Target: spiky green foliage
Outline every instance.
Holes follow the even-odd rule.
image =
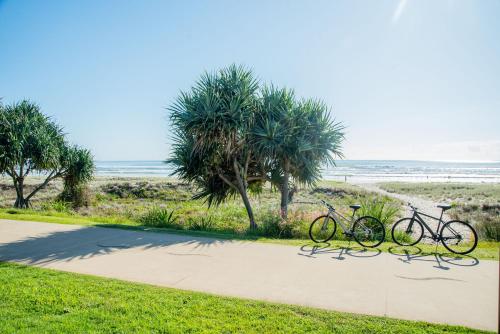
[[[290,186],[296,183],[312,185],[321,178],[321,167],[334,163],[334,157],[342,157],[341,144],[344,138],[343,126],[331,119],[328,107],[325,103],[319,100],[309,99],[297,100],[293,91],[285,88],[281,89],[271,86],[262,88],[262,95],[260,112],[253,129],[252,143],[261,156],[265,157],[271,181],[282,191],[282,217],[286,218],[287,203],[291,200]]]
[[[8,174],[16,174],[20,176],[27,174],[32,170],[43,170],[54,169],[60,166],[60,150],[64,142],[64,136],[61,128],[48,117],[42,114],[38,105],[29,101],[25,100],[22,102],[0,107],[0,172]]]
[[[42,113],[38,105],[26,100],[6,106],[0,106],[0,174],[6,174],[12,178],[18,198],[13,206],[23,208],[29,207],[31,198],[53,179],[66,176],[71,169],[71,149],[66,142],[61,128],[47,116]],[[46,179],[25,196],[24,189],[24,180],[32,171],[46,175]]]
[[[66,166],[63,178],[64,184],[64,188],[60,199],[71,202],[77,207],[84,205],[88,205],[89,199],[87,195],[88,194],[87,183],[92,180],[95,168],[94,162],[92,154],[88,149],[84,149],[77,146],[66,146],[63,151],[62,160],[63,158],[62,165]]]
[[[172,155],[167,162],[174,166],[174,174],[187,181],[195,184],[200,189],[195,198],[205,198],[209,206],[214,203],[218,204],[239,193],[244,202],[249,216],[251,226],[256,227],[247,194],[248,184],[259,180],[259,162],[248,144],[248,137],[251,132],[259,102],[256,94],[259,86],[251,71],[241,66],[233,65],[214,73],[205,73],[190,91],[181,93],[174,105],[169,108],[175,135]]]

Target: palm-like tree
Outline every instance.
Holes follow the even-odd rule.
[[[281,193],[281,215],[283,219],[287,218],[288,205],[293,195],[290,190],[294,183],[312,185],[321,178],[321,167],[330,164],[334,164],[334,157],[342,157],[341,144],[344,138],[343,126],[331,119],[328,107],[323,101],[311,99],[297,100],[293,91],[285,88],[279,89],[272,86],[263,88],[261,92],[261,107],[252,132],[252,142],[261,157],[264,157],[268,172],[269,178],[273,184],[277,186]]]
[[[61,164],[66,166],[65,172],[63,178],[64,188],[60,198],[66,201],[72,202],[75,207],[83,205],[86,200],[84,195],[87,184],[92,180],[95,168],[93,156],[91,152],[87,149],[81,148],[77,146],[66,146],[63,150],[62,160]]]
[[[61,128],[46,116],[42,114],[38,105],[26,100],[21,102],[5,106],[0,109],[0,172],[6,174],[12,178],[16,191],[15,207],[26,208],[30,206],[30,199],[51,180],[59,176],[60,166],[60,150],[64,143],[64,137]],[[47,172],[47,176],[45,180],[26,196],[24,192],[25,179],[32,171]]]
[[[209,205],[220,203],[229,197],[239,194],[243,200],[249,219],[251,229],[256,227],[252,209],[247,192],[250,183],[263,181],[260,164],[252,148],[247,145],[259,103],[256,93],[259,86],[251,71],[241,66],[232,65],[215,73],[205,73],[190,91],[181,93],[174,105],[169,108],[175,133],[173,152],[168,162],[174,166],[174,173],[184,179],[197,185],[200,191],[194,198],[205,198]]]
[[[52,180],[63,177],[67,178],[78,179],[82,182],[86,181],[93,172],[93,168],[75,173],[75,168],[81,168],[82,160],[74,159],[75,155],[81,157],[85,155],[84,159],[90,159],[90,163],[93,167],[92,159],[89,151],[71,148],[65,140],[62,128],[41,112],[40,107],[35,103],[25,100],[5,106],[0,105],[0,174],[5,174],[12,178],[16,193],[15,207],[28,208],[32,198]],[[35,187],[29,194],[25,194],[25,181],[31,172],[37,172],[45,175],[45,180]],[[89,165],[88,160],[85,165]]]

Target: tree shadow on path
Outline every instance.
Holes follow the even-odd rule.
[[[11,242],[0,244],[0,261],[14,261],[29,264],[46,264],[57,261],[69,261],[75,259],[84,259],[107,254],[132,248],[152,249],[170,246],[176,244],[181,244],[189,246],[187,252],[180,255],[201,255],[190,252],[195,251],[199,253],[206,247],[214,246],[232,241],[193,236],[162,233],[131,231],[108,228],[83,227],[75,229],[46,233]]]

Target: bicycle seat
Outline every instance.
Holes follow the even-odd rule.
[[[436,206],[439,208],[440,208],[444,211],[445,211],[449,209],[453,207],[451,205],[441,204]]]
[[[361,208],[361,205],[354,204],[356,205],[350,205],[349,207],[355,211]]]

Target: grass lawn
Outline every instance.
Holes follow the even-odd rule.
[[[174,233],[222,239],[227,239],[248,240],[262,242],[296,246],[311,246],[316,245],[308,239],[284,239],[255,236],[244,234],[203,231],[181,230],[169,228],[154,228],[140,225],[139,223],[132,221],[124,221],[116,222],[106,217],[99,218],[95,217],[77,217],[64,215],[63,213],[53,213],[50,215],[44,215],[39,212],[26,210],[0,209],[0,219],[7,219],[25,221],[33,221],[65,224],[114,228],[131,229],[161,233]],[[397,254],[402,254],[406,248],[413,255],[416,251],[420,255],[437,253],[449,257],[457,258],[462,256],[450,253],[439,243],[437,250],[435,244],[425,244],[421,243],[416,246],[405,248],[391,242],[386,241],[380,245],[377,249],[383,252],[391,252]],[[500,244],[497,242],[487,242],[481,241],[473,252],[469,255],[478,259],[495,260],[499,260],[499,252]],[[319,244],[321,247],[325,246],[333,248],[346,247],[361,247],[354,241],[351,242],[343,240],[332,240],[327,244]]]
[[[479,331],[461,327],[440,325],[320,310],[309,308],[223,297],[206,294],[158,287],[115,280],[6,263],[0,263],[0,333],[191,333],[206,332],[229,333],[239,332],[250,333],[302,333],[306,332],[325,333],[481,333]]]

